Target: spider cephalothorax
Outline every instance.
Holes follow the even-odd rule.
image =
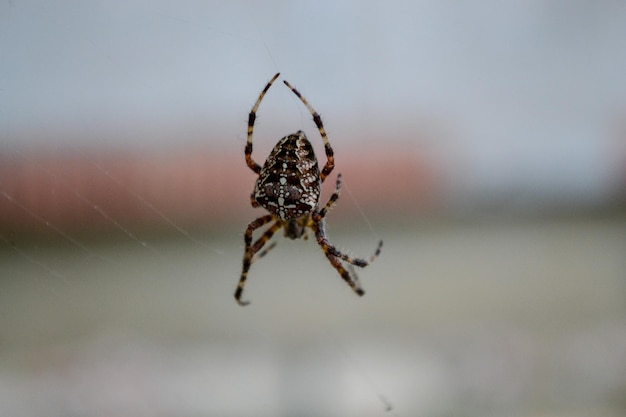
[[[245,248],[242,273],[234,297],[241,306],[249,303],[241,299],[248,272],[254,257],[280,228],[284,228],[284,235],[290,239],[305,238],[307,228],[312,229],[319,244],[328,260],[350,287],[360,296],[364,293],[352,268],[346,269],[341,262],[360,267],[365,267],[379,255],[382,245],[380,241],[374,254],[367,260],[352,258],[336,249],[327,239],[324,226],[324,219],[330,207],[338,200],[341,183],[341,173],[337,177],[335,190],[324,207],[320,209],[319,204],[322,183],[334,168],[334,154],[324,129],[320,116],[302,95],[286,81],[283,82],[302,102],[310,112],[323,140],[327,160],[321,172],[312,145],[302,131],[283,137],[275,146],[262,167],[252,159],[252,138],[256,112],[264,96],[279,75],[277,73],[267,84],[260,94],[249,115],[245,158],[247,164],[258,176],[251,198],[252,206],[265,208],[269,213],[249,223],[244,236]],[[273,222],[256,241],[252,241],[254,230]],[[258,255],[261,257],[274,246],[270,246]]]

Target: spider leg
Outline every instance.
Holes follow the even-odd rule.
[[[254,208],[256,208],[260,206],[260,204],[258,202],[255,197],[254,192],[253,192],[250,197],[251,206]]]
[[[359,278],[357,273],[356,272],[355,268],[352,264],[346,263],[345,266],[350,274],[354,282],[355,282],[360,286]]]
[[[252,143],[253,129],[256,117],[256,113],[259,107],[262,100],[269,89],[273,83],[278,77],[280,73],[276,73],[273,77],[266,85],[260,94],[256,102],[251,110],[249,114],[247,133],[247,141],[245,149],[245,159],[248,166],[253,171],[257,174],[259,174],[262,168],[261,166],[252,159],[252,153],[253,147]]]
[[[301,93],[285,80],[284,79],[284,84],[298,97],[307,108],[311,114],[322,138],[324,144],[327,161],[320,174],[321,181],[323,182],[327,176],[331,173],[334,168],[334,152],[328,140],[322,121],[321,117],[314,109],[307,100],[303,97]]]
[[[327,214],[329,209],[335,204],[339,197],[339,193],[342,183],[342,176],[340,172],[337,177],[335,190],[324,207],[320,210],[312,214],[312,219],[314,224],[317,225],[316,229],[316,236],[318,236],[318,231],[321,230],[322,237],[324,236],[323,221],[324,218]],[[378,257],[381,251],[384,242],[380,240],[374,254],[367,260],[357,258],[353,258],[341,252],[328,242],[327,248],[326,249],[322,246],[324,250],[329,252],[332,255],[352,265],[360,267],[366,267]]]
[[[378,244],[374,252],[368,259],[354,258],[348,255],[343,253],[331,245],[329,249],[330,253],[340,259],[348,263],[358,267],[363,268],[369,265],[380,255],[383,245],[383,240],[381,239]]]
[[[340,275],[353,290],[357,295],[362,296],[364,292],[359,283],[357,274],[356,274],[352,265],[360,267],[366,267],[378,257],[381,251],[384,242],[380,240],[374,253],[368,260],[357,258],[353,258],[348,255],[341,252],[333,245],[328,240],[325,235],[324,223],[324,218],[327,214],[329,209],[333,206],[338,199],[341,186],[341,172],[337,177],[335,190],[324,207],[320,210],[312,214],[312,227],[314,228],[317,241],[327,258]],[[340,260],[347,262],[348,270],[341,264]]]
[[[330,252],[326,251],[322,243],[320,243],[323,251],[329,261],[343,279],[352,289],[357,295],[362,296],[366,293],[361,287],[357,278],[350,275],[350,273],[346,270],[337,257],[333,256]]]
[[[353,258],[339,251],[323,236],[323,232],[318,232],[321,228],[316,228],[316,234],[317,240],[327,258],[331,264],[337,271],[344,280],[353,290],[357,295],[362,296],[365,292],[361,287],[357,276],[352,265],[360,267],[367,267],[380,253],[384,241],[380,241],[374,254],[367,260],[357,258]],[[340,259],[348,263],[347,269],[341,264]]]
[[[320,220],[324,218],[327,214],[329,210],[335,203],[338,199],[340,190],[342,183],[342,176],[340,172],[337,176],[335,190],[324,207],[314,216]]]
[[[277,243],[278,242],[272,242],[269,246],[259,253],[258,253],[257,257],[253,259],[252,263],[256,262],[255,261],[260,259],[267,255],[270,251],[276,247]]]
[[[263,235],[258,238],[256,242],[251,246],[255,248],[258,244],[262,247],[268,242],[276,231],[271,228],[269,228]],[[252,263],[267,255],[270,251],[276,247],[277,242],[273,241],[268,247],[264,248],[261,252],[255,253],[255,257],[253,258]]]
[[[357,295],[362,296],[365,292],[361,287],[357,278],[352,276],[348,270],[341,264],[340,259],[336,254],[340,254],[340,252],[329,242],[325,236],[324,226],[321,220],[318,222],[314,222],[315,236],[316,234],[317,241],[325,255],[331,264],[343,279],[352,289]]]
[[[363,268],[369,265],[380,255],[383,245],[383,239],[380,240],[373,254],[368,259],[354,258],[342,252],[329,242],[325,236],[323,226],[318,226],[323,223],[319,222],[316,227],[316,237],[324,252],[342,260],[352,265]]]
[[[252,241],[253,232],[260,227],[272,221],[275,217],[269,214],[258,218],[249,224],[244,235],[245,248],[242,271],[238,285],[234,295],[235,298],[238,303],[243,306],[249,304],[249,302],[241,300],[242,295],[247,276],[255,254],[266,244],[273,235],[283,225],[278,221],[276,222],[269,228],[253,244]],[[263,252],[263,256],[271,247]]]

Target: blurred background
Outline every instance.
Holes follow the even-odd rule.
[[[10,416],[486,416],[623,416],[626,408],[626,4],[619,1],[356,2],[216,1],[6,1],[0,2],[0,414]],[[325,185],[323,201],[332,193],[336,173],[343,173],[342,195],[326,221],[331,242],[355,256],[368,257],[381,237],[386,242],[379,260],[359,272],[366,296],[357,298],[328,263],[314,240],[292,241],[276,235],[277,248],[252,267],[244,296],[253,304],[241,309],[232,297],[240,273],[245,225],[265,212],[250,207],[249,198],[256,176],[244,163],[247,115],[265,84],[276,71],[298,88],[322,116],[336,159],[336,169]],[[255,128],[254,157],[261,164],[279,138],[302,128],[325,163],[322,143],[306,108],[279,80],[262,101]]]

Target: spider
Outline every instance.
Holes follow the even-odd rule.
[[[383,244],[380,240],[374,253],[368,260],[353,258],[343,253],[330,243],[326,236],[324,220],[329,210],[338,199],[341,186],[341,173],[337,176],[335,190],[323,208],[319,207],[321,185],[334,168],[334,152],[329,142],[320,116],[303,96],[285,80],[284,83],[300,100],[311,114],[323,141],[327,160],[321,172],[311,144],[302,130],[279,139],[262,167],[252,159],[253,146],[252,141],[256,113],[264,96],[281,73],[276,73],[262,90],[249,114],[245,152],[245,159],[248,166],[258,176],[251,197],[251,205],[255,208],[260,206],[269,212],[253,221],[248,225],[244,235],[245,248],[242,273],[234,295],[237,302],[243,306],[250,303],[241,299],[247,276],[255,255],[260,258],[273,248],[274,244],[259,253],[278,230],[283,227],[285,237],[292,239],[307,238],[307,228],[312,229],[316,239],[327,259],[343,279],[358,296],[364,295],[364,291],[360,286],[352,265],[359,267],[367,267],[380,253]],[[253,242],[253,233],[268,223],[272,223],[258,239]],[[341,261],[348,264],[346,269]]]

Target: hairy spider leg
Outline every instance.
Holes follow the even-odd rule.
[[[277,243],[277,242],[274,241],[266,248],[262,251],[257,254],[255,258],[253,258],[252,263],[262,258],[267,255],[270,251],[276,247]]]
[[[331,207],[335,204],[339,197],[340,190],[342,185],[342,174],[339,172],[337,176],[335,190],[324,207],[316,213],[319,219],[323,219],[327,214]]]
[[[249,270],[253,260],[254,256],[282,226],[281,222],[277,221],[268,228],[253,244],[252,242],[253,232],[258,228],[276,219],[273,215],[269,214],[258,218],[249,224],[244,235],[245,249],[243,263],[243,267],[239,282],[236,290],[234,296],[237,302],[243,306],[249,304],[249,301],[243,301],[241,298]]]
[[[324,218],[330,209],[338,199],[341,186],[341,174],[337,175],[336,186],[335,190],[324,207],[312,215],[312,221],[317,241],[329,261],[348,285],[352,288],[357,295],[362,296],[365,292],[360,286],[357,276],[353,268],[349,268],[352,272],[352,274],[341,264],[340,259],[351,265],[357,266],[362,268],[367,266],[379,256],[384,242],[380,240],[374,253],[368,260],[357,258],[353,258],[343,253],[330,243],[326,237],[324,226]]]
[[[314,223],[319,223],[325,218],[329,210],[336,202],[338,200],[342,183],[342,175],[339,173],[336,180],[336,186],[335,190],[324,207],[316,213],[311,216]],[[384,242],[380,240],[374,253],[367,261],[356,258],[352,258],[335,249],[332,254],[353,265],[360,267],[365,267],[374,261],[379,256]]]
[[[322,138],[324,144],[327,161],[320,173],[320,178],[323,183],[325,179],[334,169],[334,152],[328,140],[322,121],[321,117],[310,104],[302,95],[301,93],[285,80],[283,80],[284,84],[298,97],[307,108],[311,114]]]
[[[262,167],[252,159],[253,143],[252,145],[253,131],[254,125],[256,117],[256,113],[259,107],[262,100],[269,89],[273,83],[278,77],[281,73],[276,73],[273,77],[266,85],[260,94],[256,102],[251,110],[249,114],[247,133],[247,141],[245,149],[245,159],[248,166],[253,171],[258,175],[261,171]]]
[[[315,223],[315,233],[317,240],[317,242],[321,247],[324,254],[332,265],[343,279],[352,289],[357,295],[362,296],[365,294],[358,281],[358,278],[353,278],[348,271],[341,263],[338,257],[333,254],[339,252],[330,243],[325,236],[323,220]]]

